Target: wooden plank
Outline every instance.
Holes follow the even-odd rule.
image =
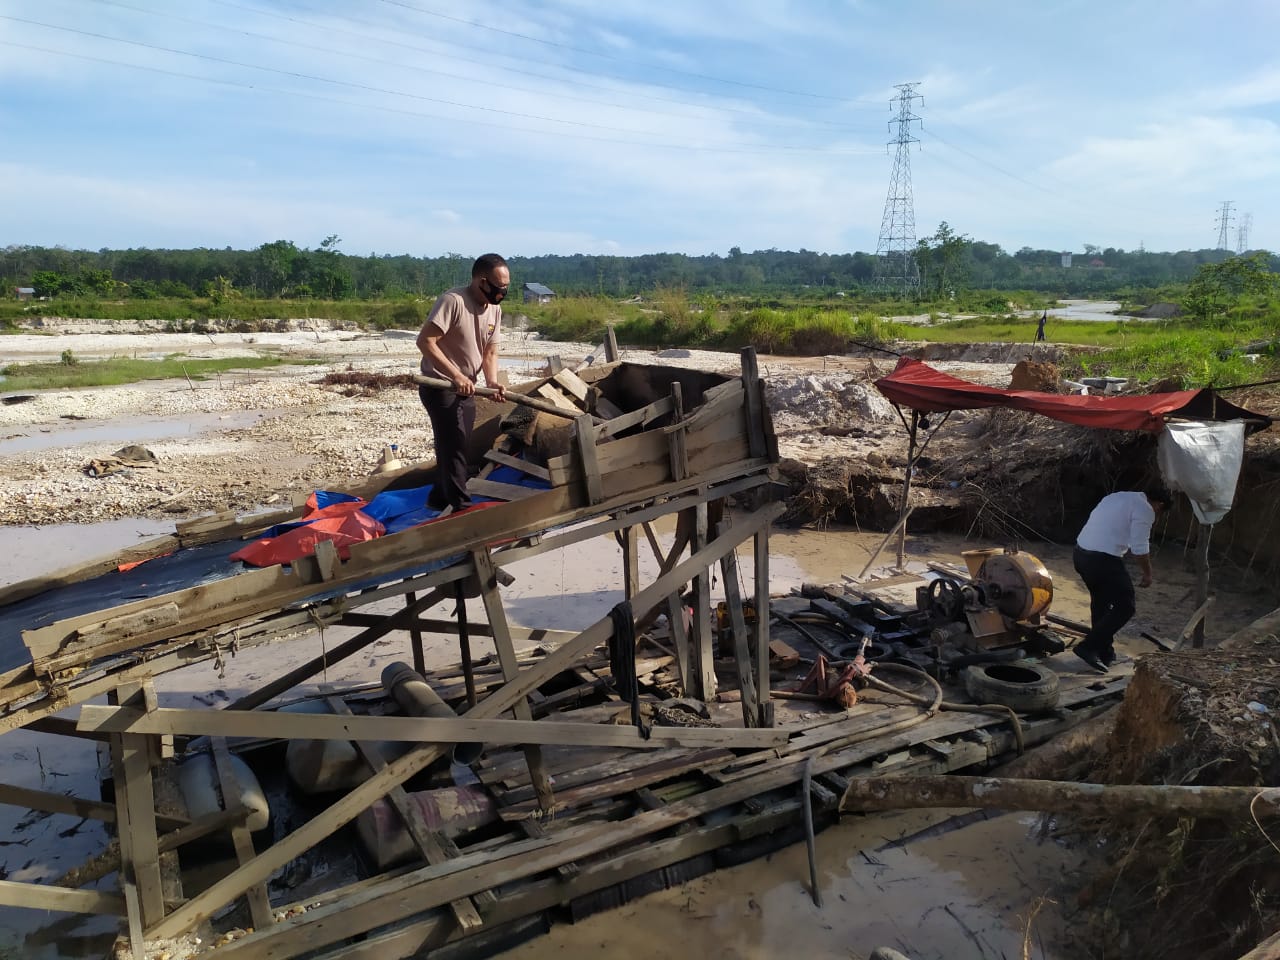
[[[617,363],[620,359],[620,354],[613,325],[609,323],[606,328],[605,343],[605,358],[607,363]]]
[[[744,396],[741,381],[733,380],[714,389],[716,394],[707,393],[703,403],[691,412],[689,418],[689,426],[691,430],[701,429],[719,418],[729,415],[743,408]]]
[[[650,423],[671,411],[671,397],[667,396],[637,410],[614,417],[595,427],[597,441],[608,439],[619,433],[636,426]]]
[[[617,747],[648,750],[674,746],[721,746],[746,750],[785,746],[789,731],[707,727],[653,727],[648,740],[630,725],[539,720],[476,719],[466,715],[456,718],[359,715],[347,718],[330,715],[220,709],[162,708],[152,711],[88,704],[80,707],[79,727],[97,732],[262,738],[265,733],[274,739],[327,740],[348,741],[352,739],[441,744],[480,742],[495,745],[525,745]],[[518,671],[522,675],[534,668]]]
[[[242,807],[240,787],[233,768],[230,754],[225,738],[214,735],[211,739],[212,752],[222,796],[224,810],[229,812],[238,807]],[[260,882],[247,889],[246,895],[253,924],[257,929],[267,929],[274,921],[265,883]],[[237,859],[242,867],[253,860],[256,855],[249,829],[241,822],[233,825],[230,830]]]
[[[572,413],[576,416],[583,414],[582,410],[575,404],[559,389],[551,383],[544,383],[534,392],[548,400],[563,413]]]
[[[677,657],[677,667],[681,681],[681,691],[684,696],[695,696],[691,672],[690,643],[689,633],[684,622],[684,608],[678,593],[672,593],[667,600],[667,615],[672,639]]]
[[[487,614],[504,679],[509,683],[516,679],[520,669],[499,592],[495,568],[488,550],[474,551],[472,557],[483,603]],[[540,807],[549,812],[554,800],[539,741],[525,744],[524,751],[531,781],[537,794]],[[511,706],[517,722],[532,722],[532,712],[527,698],[521,696]],[[589,445],[591,433],[584,421],[579,420],[578,431],[586,437]],[[537,687],[531,687],[529,693],[535,692]]]
[[[691,623],[692,672],[695,678],[696,696],[704,701],[714,700],[717,688],[714,659],[713,640],[711,629],[710,570],[704,566],[693,579],[693,613]],[[704,502],[694,506],[694,529],[691,546],[694,557],[705,553],[708,540],[708,505]]]
[[[639,591],[638,533],[636,526],[632,525],[623,528],[621,532],[623,563],[624,597],[627,601]]]
[[[468,479],[467,486],[467,493],[471,495],[507,501],[523,500],[543,493],[544,489],[527,487],[516,484],[494,481],[477,477]]]
[[[553,376],[557,373],[564,369],[564,364],[562,358],[558,355],[548,355],[547,360],[547,367],[549,371]]]
[[[550,473],[545,467],[500,451],[491,449],[485,452],[485,458],[496,463],[514,468],[530,476],[550,482]]]
[[[232,872],[183,904],[150,931],[153,938],[172,937],[186,931],[247,889],[344,826],[373,802],[444,754],[441,747],[420,747],[390,763],[386,769],[362,784],[258,856],[253,862]],[[474,719],[498,717],[518,700],[612,635],[612,620],[606,616],[536,664],[521,671],[518,678],[488,696],[465,716]],[[631,602],[638,617],[647,613],[697,571],[718,560],[721,551],[730,549],[771,521],[782,512],[782,504],[772,504],[741,520],[728,538],[715,541],[642,590]],[[546,841],[525,841],[531,845]]]
[[[602,482],[600,465],[597,459],[597,451],[590,419],[585,416],[577,420],[574,440],[583,481],[585,495],[588,503],[597,504],[605,498]]]
[[[114,739],[110,749],[117,811],[116,818],[121,848],[121,879],[136,886],[139,900],[139,920],[144,927],[159,920],[163,915],[164,907],[149,751],[146,735],[126,734]],[[118,688],[118,700],[124,709],[134,709],[145,715],[146,697],[143,683],[133,683]]]
[[[720,560],[722,577],[732,632],[744,723],[745,727],[758,727],[760,722],[759,703],[757,698],[755,680],[753,675],[755,667],[747,631],[738,576],[736,551],[729,551]],[[730,528],[727,520],[717,525],[716,535],[720,536]]]
[[[93,891],[84,891],[51,885],[0,880],[0,905],[47,911],[125,916],[125,899],[118,895]]]
[[[648,767],[656,761],[653,755],[633,752],[625,752],[597,762],[553,771],[555,785],[558,790],[564,791],[617,778]],[[531,785],[521,783],[504,790],[499,787],[494,787],[502,804],[509,805],[531,800],[534,796]],[[661,755],[662,760],[674,760],[695,755],[697,751],[691,749],[671,748]],[[491,786],[507,779],[495,771],[492,776],[481,776],[482,781]]]
[[[762,382],[759,377],[756,353],[753,346],[742,347],[740,354],[750,457],[766,457],[767,451],[763,422]]]
[[[607,420],[616,418],[622,415],[622,410],[618,407],[606,396],[597,388],[593,399],[594,407],[594,411],[598,416]]]
[[[322,581],[331,581],[337,576],[341,568],[341,560],[336,546],[332,540],[319,540],[315,545],[313,552]]]
[[[571,370],[566,367],[553,373],[552,380],[581,404],[586,404],[589,388],[587,384]]]
[[[755,648],[757,659],[756,672],[759,709],[759,727],[773,727],[773,708],[770,702],[771,678],[769,662],[770,630],[769,559],[769,542],[770,528],[767,524],[763,529],[755,534],[753,540],[754,553],[755,599],[756,620],[754,628]]]
[[[446,850],[444,834],[431,830],[423,818],[420,809],[400,785],[387,792],[387,799],[399,814],[412,841],[427,863],[442,863],[458,852],[454,845],[452,853]],[[461,898],[450,903],[450,908],[461,929],[469,931],[478,929],[484,924],[471,898]],[[381,752],[364,740],[352,740],[353,745],[369,768],[376,774],[386,768],[386,761]],[[328,696],[326,701],[335,715],[352,717],[349,707],[340,696]]]
[[[116,823],[116,811],[114,805],[108,803],[6,784],[0,784],[0,803],[15,805],[28,809],[60,814],[109,823]],[[187,818],[154,814],[159,829],[173,830],[189,825],[191,821]]]
[[[689,460],[686,445],[686,424],[682,422],[684,414],[683,410],[682,385],[678,381],[671,383],[671,389],[673,425],[666,429],[671,478],[675,481],[683,480],[689,473]]]
[[[734,756],[730,751],[718,749],[677,757],[661,759],[642,768],[615,777],[570,789],[558,788],[555,806],[556,811],[572,809],[672,779],[687,773],[723,763]],[[535,814],[538,808],[531,800],[504,806],[499,812],[503,820],[518,820]]]

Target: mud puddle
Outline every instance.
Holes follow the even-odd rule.
[[[815,908],[808,889],[808,863],[803,844],[796,844],[763,859],[710,874],[570,926],[557,926],[547,935],[500,954],[506,960],[538,960],[591,954],[658,960],[770,960],[777,957],[866,958],[877,946],[893,947],[913,960],[1072,959],[1080,955],[1069,948],[1063,897],[1083,859],[1080,853],[1052,840],[1041,839],[1038,817],[1006,814],[947,829],[963,811],[937,810],[850,817],[817,835],[818,873],[823,908]],[[938,827],[937,835],[920,834]]]
[[[0,456],[37,452],[42,450],[67,448],[87,444],[98,444],[115,448],[129,444],[141,444],[182,437],[191,437],[214,431],[248,428],[277,414],[256,411],[232,413],[185,414],[179,419],[170,416],[146,415],[127,419],[114,419],[108,422],[85,422],[69,420],[64,425],[32,427],[25,432],[0,440]]]

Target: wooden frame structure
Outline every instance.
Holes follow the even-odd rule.
[[[649,751],[673,745],[759,750],[784,746],[787,736],[771,728],[766,617],[748,627],[737,604],[736,549],[753,540],[758,608],[767,607],[769,527],[782,508],[767,497],[778,454],[752,350],[746,349],[739,378],[614,363],[575,372],[553,365],[554,375],[526,389],[572,416],[571,449],[538,465],[495,443],[504,409],[494,405],[477,423],[473,461],[513,466],[548,483],[542,491],[478,478],[473,491],[506,502],[354,546],[345,562],[327,541],[287,569],[275,566],[59,619],[21,631],[31,662],[0,676],[0,732],[20,728],[106,740],[110,745],[115,805],[0,786],[0,800],[50,810],[74,809],[118,825],[120,897],[40,884],[0,883],[0,904],[62,908],[124,915],[136,956],[144,941],[185,934],[243,895],[259,930],[273,923],[265,883],[272,873],[386,796],[400,809],[427,864],[446,868],[467,862],[454,845],[407,813],[402,785],[459,741],[521,744],[539,806],[548,811],[556,801],[541,753],[547,744],[599,745]],[[371,777],[271,848],[258,853],[244,824],[249,811],[234,806],[196,821],[156,815],[152,773],[174,752],[174,743],[208,736],[224,797],[238,796],[227,740],[261,727],[259,708],[394,630],[409,631],[415,663],[423,664],[423,634],[440,627],[423,613],[465,591],[481,596],[489,623],[474,630],[492,636],[503,681],[478,698],[465,637],[461,643],[470,708],[458,720],[382,717],[291,716],[283,737],[354,740],[373,768]],[[635,728],[533,721],[531,704],[542,684],[592,654],[616,629],[608,616],[580,633],[518,629],[507,622],[500,591],[504,565],[609,533],[623,546],[625,599],[635,620],[668,614],[682,692],[708,701],[717,693],[710,602],[711,569],[719,565],[734,602],[732,649],[742,689],[742,728],[639,731]],[[152,677],[327,623],[359,627],[360,633],[215,712],[159,710]],[[266,515],[204,517],[123,554],[0,590],[2,608],[109,571],[117,564],[208,543],[245,538],[300,515],[298,505]],[[161,854],[218,831],[229,831],[240,867],[192,899],[167,903],[159,865]],[[677,513],[688,536],[664,555],[649,524]],[[732,496],[755,506],[732,524],[710,525],[710,505]],[[654,583],[640,584],[637,545],[642,530],[662,564]],[[459,930],[475,930],[482,923],[472,894],[449,898]],[[414,741],[419,746],[387,764],[363,745],[385,739]],[[560,644],[537,660],[519,660],[515,644],[546,639]],[[402,610],[386,616],[356,609],[396,595],[405,598]],[[686,634],[682,591],[691,583],[692,625]],[[393,475],[367,485],[359,494],[407,480]],[[528,821],[529,845],[544,844],[536,822]],[[81,707],[78,723],[55,715],[70,707]],[[112,706],[84,706],[105,692]],[[330,708],[343,713],[343,700],[330,696]]]
[[[381,960],[418,955],[457,943],[482,945],[544,923],[543,912],[560,907],[577,915],[793,841],[805,806],[830,821],[849,778],[897,772],[945,773],[1048,739],[1115,702],[1126,678],[1081,678],[1066,685],[1059,710],[1012,729],[1006,717],[870,704],[820,716],[770,698],[768,536],[783,507],[768,496],[778,454],[752,351],[744,351],[740,378],[610,364],[596,370],[558,371],[528,388],[574,423],[567,450],[535,464],[500,444],[500,409],[478,426],[473,461],[514,466],[550,486],[517,494],[482,476],[505,502],[355,546],[345,561],[323,545],[291,569],[269,568],[41,624],[22,632],[31,662],[0,677],[0,731],[22,727],[108,743],[115,803],[0,785],[0,801],[114,822],[120,844],[55,885],[0,881],[0,905],[116,915],[136,958],[235,909],[253,931],[217,948],[219,957],[284,960],[303,955]],[[231,757],[263,739],[352,742],[368,777],[268,846],[255,846]],[[503,566],[603,536],[615,536],[622,550],[624,605],[579,632],[519,628],[509,622],[502,602]],[[322,689],[329,713],[270,713],[262,708],[395,630],[404,632],[420,672],[460,713],[452,718],[361,714],[360,692]],[[325,623],[354,627],[358,633],[218,710],[161,709],[151,680],[155,675]],[[417,858],[294,900],[268,889],[283,867],[311,854],[384,799],[402,823]],[[668,654],[632,659],[638,681],[707,702],[714,720],[691,726],[619,724],[612,663],[597,650],[662,613],[668,617]],[[457,742],[489,745],[473,771],[498,808],[490,834],[456,840],[426,820],[408,788]],[[225,802],[221,810],[192,819],[156,811],[156,786],[170,756],[206,743]],[[235,859],[231,871],[188,898],[173,890],[162,859],[198,838],[225,834]],[[255,518],[217,517],[194,521],[148,551],[249,537],[298,513],[293,509]],[[0,608],[102,570],[95,564],[0,591]],[[457,636],[461,665],[450,671],[423,671],[425,637]],[[466,595],[481,597],[485,623],[433,618],[430,608]],[[751,542],[755,574],[754,619],[744,616],[736,550]],[[717,659],[710,592],[717,569],[727,600]],[[473,663],[468,642],[472,634],[492,637],[497,657]],[[676,543],[664,552],[651,525],[678,516]],[[658,562],[658,576],[642,583],[639,556],[642,537]],[[114,869],[119,894],[78,888]],[[359,609],[396,596],[403,606],[389,615]],[[736,699],[714,704],[720,682],[737,683]],[[407,751],[388,759],[375,743],[411,743]],[[718,506],[731,496],[743,506],[730,523]],[[412,481],[408,476],[384,478],[370,488]],[[87,703],[106,693],[108,706]]]

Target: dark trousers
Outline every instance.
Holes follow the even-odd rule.
[[[1122,558],[1106,553],[1084,550],[1076,546],[1073,555],[1074,566],[1090,593],[1091,629],[1077,648],[1114,656],[1114,636],[1134,615],[1136,608],[1134,584]]]
[[[475,419],[475,397],[462,397],[451,391],[420,387],[419,396],[431,422],[435,440],[437,469],[434,487],[428,499],[428,505],[435,509],[451,506],[456,509],[467,504],[466,486],[468,478],[467,445]]]

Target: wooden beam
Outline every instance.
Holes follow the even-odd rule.
[[[485,453],[485,458],[496,463],[514,468],[530,476],[550,482],[550,473],[546,468],[539,465],[503,452],[491,449]]]
[[[517,484],[494,481],[477,477],[469,478],[466,487],[467,493],[474,496],[484,497],[506,501],[513,501],[524,500],[546,491],[542,488],[527,487]]]
[[[684,411],[682,393],[682,386],[678,380],[671,384],[672,411],[673,423],[667,430],[668,452],[672,480],[677,481],[682,480],[689,475],[689,460],[686,443],[687,438],[686,431],[687,424],[683,423]]]
[[[125,915],[125,902],[122,896],[94,891],[84,891],[50,885],[0,880],[0,905],[33,909],[43,911],[50,911],[121,916]]]
[[[441,747],[420,747],[388,764],[387,768],[345,795],[311,820],[260,854],[253,862],[232,872],[183,904],[149,932],[154,938],[173,937],[187,930],[272,873],[341,828],[378,799],[444,754]],[[520,671],[518,680],[494,691],[463,718],[490,719],[499,716],[534,689],[612,635],[612,619],[606,616],[535,664]],[[728,536],[713,542],[644,589],[631,602],[637,616],[647,613],[699,570],[718,560],[721,552],[732,548],[780,515],[784,505],[774,503],[754,513],[735,526]],[[525,841],[530,844],[548,841]]]
[[[766,526],[754,535],[755,587],[755,599],[756,621],[754,628],[755,646],[757,661],[756,669],[759,716],[758,727],[773,727],[773,707],[770,701],[771,680],[769,660],[770,629],[769,544],[770,526]]]
[[[90,731],[152,735],[166,733],[184,736],[246,737],[291,740],[379,740],[434,744],[482,742],[496,746],[530,744],[571,746],[624,747],[646,750],[671,746],[723,746],[740,749],[761,749],[786,745],[788,730],[750,730],[733,727],[653,727],[647,740],[630,725],[542,720],[474,719],[469,713],[455,719],[430,717],[378,716],[335,717],[329,714],[308,714],[279,711],[247,711],[165,708],[149,711],[103,705],[86,704],[80,708],[79,726]],[[521,677],[534,668],[517,671]]]
[[[128,897],[130,885],[136,888],[139,906],[138,920],[144,927],[161,919],[164,910],[163,887],[161,879],[150,754],[146,736],[129,732],[114,739],[110,748],[117,813],[116,818],[121,845],[121,885]],[[146,685],[149,681],[121,686],[116,696],[121,707],[147,713]]]
[[[594,434],[589,417],[581,417],[577,420],[574,439],[583,479],[585,495],[588,503],[596,504],[604,499],[601,471],[597,458]]]
[[[693,612],[691,626],[692,669],[698,698],[707,701],[714,699],[717,688],[711,621],[712,613],[710,598],[710,569],[704,566],[693,579]],[[706,502],[701,502],[694,507],[694,530],[691,548],[694,556],[705,553],[708,540],[708,511]]]
[[[672,639],[676,655],[676,660],[681,682],[681,691],[684,696],[696,696],[691,670],[690,645],[689,631],[685,627],[684,616],[685,610],[678,593],[671,593],[667,599],[667,615]]]
[[[753,674],[755,666],[751,651],[738,580],[736,551],[729,551],[720,560],[722,577],[732,632],[744,723],[745,727],[757,727],[760,722],[759,703]],[[723,520],[716,528],[716,536],[724,534],[729,528],[728,520]]]
[[[604,440],[633,427],[647,424],[670,412],[672,408],[672,398],[667,396],[639,409],[607,420],[595,428],[596,441]]]
[[[605,343],[605,358],[607,363],[614,363],[620,361],[620,351],[619,351],[613,324],[608,324],[606,328]]]
[[[632,525],[623,528],[621,532],[623,562],[624,598],[629,601],[639,589],[638,539],[636,526]]]
[[[0,783],[0,803],[9,804],[32,810],[61,814],[109,823],[116,823],[116,811],[114,805],[108,803]],[[176,830],[192,823],[188,818],[155,814],[157,826],[165,830]]]
[[[237,808],[243,808],[240,786],[231,762],[231,757],[225,738],[214,735],[211,740],[212,753],[225,811],[229,812]],[[269,899],[264,882],[259,882],[246,890],[246,897],[254,926],[259,929],[266,929],[274,922]],[[256,855],[251,835],[244,822],[237,822],[231,826],[230,831],[237,859],[241,866],[251,862]]]
[[[483,603],[485,607],[504,678],[509,683],[515,680],[520,671],[519,665],[499,592],[495,568],[488,550],[473,551],[472,557]],[[530,776],[543,811],[550,811],[554,800],[539,741],[526,743],[524,750]],[[512,709],[517,721],[532,722],[532,712],[527,698],[522,697],[513,702]],[[578,429],[590,438],[590,432],[580,420]]]
[[[1249,820],[1251,816],[1274,816],[1280,812],[1280,788],[1156,785],[1119,785],[987,777],[946,776],[888,776],[852,781],[841,800],[841,810],[847,812],[925,807],[989,808],[1101,814],[1111,817],[1127,815],[1149,816],[1162,815],[1183,817]]]
[[[755,348],[750,345],[741,349],[740,354],[750,456],[754,458],[767,456],[767,449],[763,421],[763,398],[762,383],[759,377]]]
[[[387,793],[387,799],[400,816],[410,838],[427,863],[443,863],[458,853],[455,845],[452,853],[446,851],[444,834],[430,829],[423,817],[420,809],[401,786],[397,786]],[[484,924],[474,904],[469,897],[451,901],[450,908],[461,929],[472,932]],[[367,741],[353,740],[352,744],[375,775],[388,765],[380,751]],[[326,701],[335,715],[351,717],[352,713],[341,696],[327,696]]]
[[[550,382],[540,385],[535,392],[549,401],[552,406],[556,408],[560,416],[575,419],[585,414],[583,410],[571,401],[557,386]]]
[[[563,368],[553,374],[552,379],[581,404],[585,404],[588,396],[589,386],[569,368]]]

